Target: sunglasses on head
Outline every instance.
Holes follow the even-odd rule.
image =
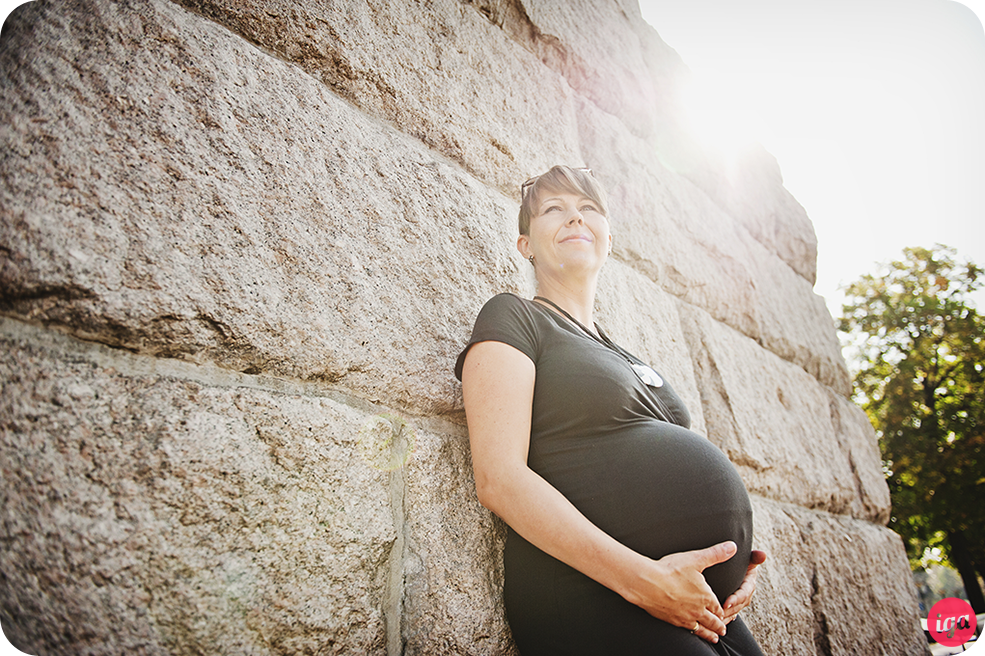
[[[521,186],[521,200],[524,199],[529,189],[543,174],[533,177],[524,182]],[[594,177],[593,169],[586,167],[580,167],[578,168],[573,168],[572,170],[586,173]]]

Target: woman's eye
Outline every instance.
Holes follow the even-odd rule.
[[[586,205],[582,207],[579,211],[583,212],[587,211],[591,211],[596,213],[600,213],[600,211],[593,205]]]
[[[562,207],[555,205],[554,205],[547,207],[544,211],[545,213],[553,211],[560,211]]]

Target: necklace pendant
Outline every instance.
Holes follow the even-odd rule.
[[[655,388],[659,388],[663,386],[663,382],[660,376],[649,366],[640,364],[632,363],[631,365],[634,371],[641,380],[643,382],[647,385]]]

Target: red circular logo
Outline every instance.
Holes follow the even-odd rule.
[[[977,626],[977,619],[972,607],[969,603],[960,598],[944,598],[933,606],[927,621],[927,627],[931,635],[939,644],[949,647],[953,647],[962,645],[973,637]]]

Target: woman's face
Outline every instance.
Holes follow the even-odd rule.
[[[579,194],[545,189],[535,205],[528,235],[520,235],[516,246],[526,259],[532,254],[539,274],[551,272],[562,275],[566,273],[576,274],[597,273],[606,259],[611,243],[608,220],[602,213],[597,203]]]

